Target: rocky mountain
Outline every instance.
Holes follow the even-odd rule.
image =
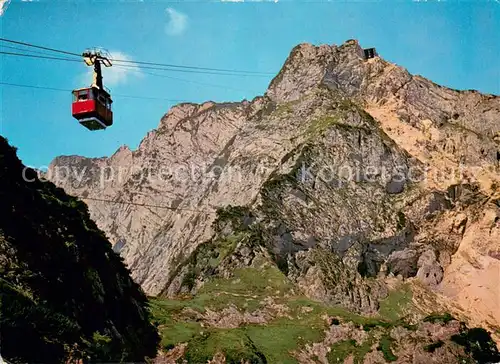
[[[75,363],[79,360],[102,362],[142,361],[147,357],[153,358],[156,354],[158,339],[156,329],[150,322],[146,297],[140,288],[131,278],[121,258],[115,254],[105,236],[90,218],[86,205],[81,201],[66,194],[52,183],[38,180],[36,171],[24,167],[17,157],[15,150],[0,136],[0,240],[0,301],[1,309],[0,322],[1,356],[10,363]]]
[[[439,86],[377,56],[368,60],[358,42],[351,40],[339,46],[302,44],[295,47],[263,97],[237,103],[179,104],[163,117],[158,128],[147,134],[135,152],[124,146],[109,158],[57,157],[51,164],[48,175],[59,186],[88,203],[91,216],[108,236],[131,270],[133,278],[149,295],[172,298],[184,294],[198,295],[215,279],[232,279],[239,270],[252,269],[256,272],[271,264],[305,297],[329,306],[341,306],[359,314],[376,315],[394,287],[390,282],[393,276],[412,287],[412,302],[421,314],[435,310],[448,311],[474,325],[486,326],[493,334],[500,335],[500,248],[499,171],[500,149],[500,97],[472,91],[459,91]]]

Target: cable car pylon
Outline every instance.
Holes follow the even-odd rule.
[[[82,55],[84,61],[87,66],[93,66],[93,82],[90,87],[77,89],[72,91],[73,97],[72,110],[72,114],[79,122],[83,126],[90,130],[102,130],[112,125],[113,121],[113,114],[111,108],[112,101],[109,90],[103,84],[103,79],[101,65],[108,67],[112,66],[110,59],[109,53],[105,51],[97,49],[91,49],[83,52]]]

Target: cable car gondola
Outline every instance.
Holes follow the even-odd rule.
[[[72,91],[73,95],[72,114],[81,124],[90,130],[99,130],[111,126],[113,122],[113,116],[111,106],[112,101],[109,93],[96,87],[89,87]]]
[[[102,130],[112,125],[113,121],[113,114],[111,108],[112,100],[109,91],[103,86],[101,68],[101,63],[108,67],[112,66],[108,58],[103,51],[85,51],[82,55],[86,64],[89,66],[94,65],[94,83],[89,87],[77,89],[72,91],[73,96],[72,111],[73,117],[79,121],[81,125],[90,130]]]

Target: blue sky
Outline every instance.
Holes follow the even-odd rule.
[[[364,47],[375,46],[382,57],[443,85],[459,89],[476,89],[482,92],[500,94],[500,5],[498,1],[448,2],[297,2],[281,0],[270,2],[128,1],[99,2],[73,1],[17,1],[13,0],[0,18],[0,37],[81,53],[86,47],[103,46],[121,58],[144,61],[217,68],[238,69],[277,73],[293,46],[301,42],[339,44],[351,38],[358,39]],[[18,154],[25,163],[37,167],[47,165],[55,156],[76,154],[92,157],[109,156],[123,143],[135,148],[148,131],[157,127],[160,119],[174,103],[170,99],[200,102],[207,100],[220,101],[237,101],[263,94],[272,77],[239,77],[137,69],[125,73],[123,69],[113,68],[104,72],[104,83],[111,88],[114,98],[114,125],[105,131],[89,132],[71,117],[71,93],[67,92],[1,86],[0,133],[19,149]],[[84,64],[5,56],[0,55],[2,82],[66,89],[82,88],[91,82]],[[155,97],[168,100],[131,99],[120,95]],[[168,77],[154,76],[148,73],[161,74]],[[2,51],[17,52],[3,47]]]

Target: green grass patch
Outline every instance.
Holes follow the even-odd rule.
[[[383,355],[385,360],[389,362],[395,361],[398,359],[397,358],[392,351],[391,347],[394,341],[389,335],[385,334],[381,338],[379,342],[379,345],[377,349],[381,351]]]
[[[234,296],[238,295],[255,296],[282,295],[287,292],[292,288],[292,284],[284,274],[280,270],[273,266],[269,266],[258,269],[250,268],[236,269],[232,278],[228,279],[217,278],[205,283],[200,290],[200,294],[206,293],[213,294],[219,292],[229,292]]]
[[[375,318],[362,316],[355,313],[351,312],[344,308],[339,306],[327,306],[320,302],[309,299],[305,297],[288,298],[287,305],[291,310],[291,315],[300,315],[304,307],[312,308],[311,314],[315,314],[319,316],[322,316],[326,314],[330,317],[337,317],[337,321],[340,323],[345,322],[352,322],[358,327],[363,327],[365,331],[369,331],[373,328],[389,328],[395,325],[390,322]]]
[[[155,322],[160,325],[170,322],[172,316],[178,314],[185,308],[190,308],[199,312],[204,312],[205,308],[202,303],[195,299],[166,299],[157,298],[149,300],[150,311],[153,317]]]
[[[276,110],[275,108],[274,114],[277,116],[281,116],[285,114],[289,114],[293,112],[293,108],[291,104],[287,103],[283,103],[285,104],[281,104],[277,105]]]
[[[217,310],[233,305],[240,309],[249,311],[253,311],[259,308],[263,299],[270,296],[281,297],[290,292],[293,285],[283,273],[274,266],[269,266],[257,269],[253,268],[248,268],[236,269],[232,278],[215,278],[210,280],[203,285],[195,296],[188,300],[181,301],[164,299],[152,300],[153,304],[153,314],[155,317],[159,314],[158,310],[162,308],[168,312],[179,311],[186,307],[191,308],[200,312],[204,312],[206,308]]]
[[[331,350],[327,355],[328,363],[343,363],[346,358],[356,350],[356,341],[351,339],[352,340],[343,340],[336,343],[332,345]]]
[[[259,352],[257,348],[250,338],[246,335],[245,330],[239,329],[221,329],[219,330],[212,330],[206,333],[197,336],[190,341],[186,350],[185,357],[188,363],[204,363],[213,358],[216,353],[223,353],[226,359],[226,363],[237,363],[248,362],[253,364],[262,363],[266,363],[266,359],[263,354]]]
[[[233,253],[238,243],[248,236],[248,234],[242,233],[236,233],[238,234],[228,236],[221,240],[217,242],[216,249],[217,247],[216,255],[211,257],[209,260],[209,266],[214,268],[218,266],[227,256]]]
[[[408,310],[411,305],[412,301],[412,292],[410,286],[406,284],[402,284],[398,289],[391,291],[387,297],[380,302],[379,313],[381,317],[392,321],[396,321],[404,316],[406,311]]]
[[[167,350],[173,347],[177,344],[181,343],[188,342],[196,335],[200,333],[203,329],[198,323],[194,322],[174,322],[174,323],[159,328],[161,339],[161,346]]]
[[[423,322],[438,323],[446,324],[449,322],[454,320],[453,315],[452,317],[450,313],[439,314],[437,313],[433,313],[424,318]]]
[[[240,363],[242,359],[254,363],[259,363],[266,359],[268,363],[298,363],[292,353],[308,344],[322,341],[328,327],[323,315],[336,318],[338,324],[349,322],[370,332],[370,338],[360,345],[350,339],[335,344],[329,356],[329,360],[334,363],[352,354],[356,363],[361,363],[375,341],[373,332],[382,331],[386,333],[388,329],[401,324],[402,320],[394,320],[361,316],[341,307],[329,306],[302,296],[293,296],[293,285],[277,267],[264,265],[259,268],[251,268],[235,269],[233,277],[227,279],[217,278],[207,281],[194,298],[181,300],[153,299],[150,304],[155,322],[159,327],[162,338],[162,346],[167,349],[182,342],[188,342],[186,358],[189,362],[205,362],[218,352],[222,352],[226,355],[228,362]],[[262,307],[263,298],[272,297],[275,303],[286,305],[289,309],[288,313],[291,317],[279,317],[263,325],[248,325],[233,329],[202,328],[200,324],[183,312],[186,307],[202,313],[208,308],[218,311],[233,304],[241,311],[253,312]],[[387,361],[396,359],[391,349],[392,339],[386,334],[380,340],[379,347]],[[408,298],[408,294],[405,290],[392,293],[385,302],[387,309]],[[399,315],[389,317],[396,319]]]
[[[367,319],[366,319],[363,325],[364,332],[365,331],[370,331],[374,329],[380,329],[378,328],[388,329],[392,327],[393,323],[388,322],[379,320]]]
[[[369,339],[364,342],[360,345],[356,346],[356,350],[354,352],[354,364],[362,364],[364,361],[364,357],[372,350],[371,348],[373,344],[374,340],[371,336]]]
[[[343,363],[346,358],[350,355],[353,355],[353,360],[355,364],[359,364],[363,363],[365,356],[371,351],[371,347],[373,343],[373,338],[371,337],[360,345],[354,340],[346,340],[340,341],[336,343],[331,347],[331,351],[327,355],[328,363]]]
[[[292,320],[285,318],[278,319],[264,326],[250,326],[246,327],[246,332],[255,344],[265,356],[269,363],[281,363],[286,364],[298,362],[292,355],[292,351],[304,346],[307,343],[320,342],[324,337],[324,331],[326,328],[326,323],[319,317],[313,314],[310,314],[300,320]]]
[[[324,116],[319,118],[312,121],[308,127],[307,132],[306,130],[306,135],[313,136],[317,136],[322,134],[331,126],[339,123],[339,118],[336,116]]]
[[[195,335],[202,331],[201,325],[184,317],[180,318],[181,311],[187,307],[196,307],[191,300],[170,300],[154,299],[150,301],[150,311],[153,318],[153,322],[157,325],[161,340],[161,345],[166,351],[177,344],[190,341]]]
[[[297,297],[289,298],[286,303],[291,310],[291,314],[296,316],[300,314],[305,309],[311,309],[313,313],[321,314],[326,313],[328,309],[325,305],[320,302],[312,300],[306,297],[297,296]]]
[[[269,363],[297,363],[291,352],[309,343],[322,341],[328,325],[321,316],[328,310],[319,303],[300,297],[296,299],[281,296],[290,288],[290,284],[282,273],[275,266],[258,270],[259,276],[255,276],[256,271],[249,268],[237,270],[233,279],[217,279],[205,285],[197,296],[189,300],[181,300],[177,301],[156,299],[151,301],[151,310],[162,337],[162,346],[167,349],[179,343],[188,341],[187,362],[202,363],[211,358],[219,351],[225,354],[228,362],[240,363],[241,360],[247,360],[252,363],[260,363],[263,357]],[[203,307],[220,308],[230,305],[243,306],[247,304],[247,311],[254,311],[264,297],[273,297],[277,302],[289,303],[290,313],[293,319],[286,317],[278,318],[264,325],[249,325],[235,329],[224,330],[211,328],[203,329],[198,323],[183,317],[182,310],[189,307],[202,312]],[[250,294],[258,296],[254,299],[247,298]],[[302,307],[309,307],[305,311]]]
[[[188,345],[186,359],[191,363],[203,363],[210,359],[218,352],[223,352],[226,356],[227,363],[239,363],[243,360],[247,360],[251,363],[279,363],[288,364],[297,363],[292,352],[308,343],[318,342],[323,339],[326,326],[325,322],[312,312],[300,319],[279,318],[265,325],[250,325],[234,329],[210,329],[205,333],[192,338]]]

